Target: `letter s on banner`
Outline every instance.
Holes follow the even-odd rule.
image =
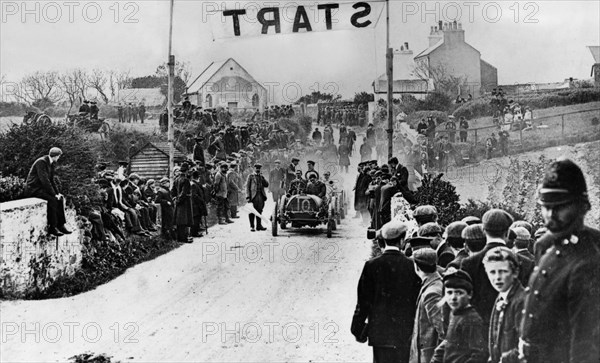
[[[385,0],[369,0],[363,1],[338,3],[334,2],[319,6],[317,11],[307,11],[303,5],[290,6],[286,5],[285,9],[278,7],[257,8],[255,2],[241,9],[230,8],[202,15],[209,18],[214,40],[225,40],[235,38],[244,38],[283,34],[297,34],[343,30],[358,30],[372,28],[376,26],[384,9]],[[289,12],[290,15],[296,14],[291,20],[281,15],[283,11]]]

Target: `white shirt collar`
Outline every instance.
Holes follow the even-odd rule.
[[[384,252],[394,250],[399,252],[400,251],[399,247],[395,246],[387,246],[384,248]]]
[[[492,243],[500,243],[506,245],[506,241],[500,238],[498,238],[488,237],[486,241],[487,244]]]
[[[504,292],[500,292],[499,294],[499,298],[505,301],[507,301],[507,297],[510,291],[510,289]]]

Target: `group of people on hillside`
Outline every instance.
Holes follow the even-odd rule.
[[[317,122],[320,125],[332,124],[354,126],[364,126],[367,118],[366,112],[366,108],[364,104],[359,104],[358,106],[354,105],[350,106],[346,105],[319,107]]]
[[[137,105],[131,102],[123,105],[120,101],[117,106],[117,110],[118,118],[119,123],[136,123],[139,121],[142,125],[146,118],[146,106],[141,102]]]
[[[382,254],[365,263],[358,285],[358,296],[350,331],[359,342],[368,342],[373,349],[373,362],[446,363],[464,362],[477,363],[559,363],[572,362],[591,363],[600,360],[600,231],[584,224],[585,216],[591,207],[583,171],[569,159],[559,159],[548,166],[537,195],[545,227],[539,228],[524,220],[515,221],[509,212],[499,209],[488,210],[481,218],[470,216],[443,226],[438,223],[437,209],[431,205],[419,205],[413,212],[418,228],[414,233],[409,223],[396,219],[383,224],[375,234]]]
[[[88,116],[93,120],[98,120],[99,114],[99,108],[96,101],[92,101],[84,100],[80,106],[78,111],[80,116],[88,117]]]

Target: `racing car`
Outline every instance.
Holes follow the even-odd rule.
[[[282,230],[287,229],[288,224],[293,228],[312,227],[314,228],[321,225],[326,225],[328,238],[332,237],[332,231],[336,230],[341,217],[340,211],[344,204],[338,200],[338,195],[334,195],[329,198],[323,199],[311,194],[307,194],[302,191],[297,194],[293,195],[288,194],[283,196],[275,203],[271,221],[272,225],[272,235],[277,236],[279,226]]]

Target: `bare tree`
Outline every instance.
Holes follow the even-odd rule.
[[[111,70],[108,75],[109,79],[108,83],[111,94],[111,98],[114,99],[117,97],[119,90],[131,87],[132,78],[130,76],[131,70],[123,71],[117,71]]]
[[[69,114],[75,103],[79,98],[80,92],[77,83],[76,78],[75,80],[76,72],[74,71],[70,71],[61,74],[58,76],[59,86],[64,94],[66,95],[70,103],[70,107],[67,114]]]
[[[39,71],[26,76],[20,81],[16,91],[13,95],[16,99],[29,105],[30,106],[36,103],[40,103],[43,105],[57,102],[62,99],[62,95],[60,91],[58,80],[58,73],[53,71],[43,72]]]
[[[458,94],[460,94],[460,90],[467,85],[467,76],[455,76],[451,74],[444,64],[431,65],[426,61],[422,60],[417,62],[413,69],[414,75],[420,79],[425,81],[432,80],[437,91],[444,93],[454,98]]]
[[[191,78],[192,73],[189,62],[185,62],[175,61],[175,76],[181,78],[187,86]],[[167,63],[164,63],[158,66],[156,71],[156,75],[160,77],[168,77],[168,67]]]
[[[88,75],[87,79],[89,87],[97,91],[103,99],[104,103],[108,104],[109,100],[105,92],[105,89],[108,81],[108,77],[104,71],[100,69],[95,69]]]

